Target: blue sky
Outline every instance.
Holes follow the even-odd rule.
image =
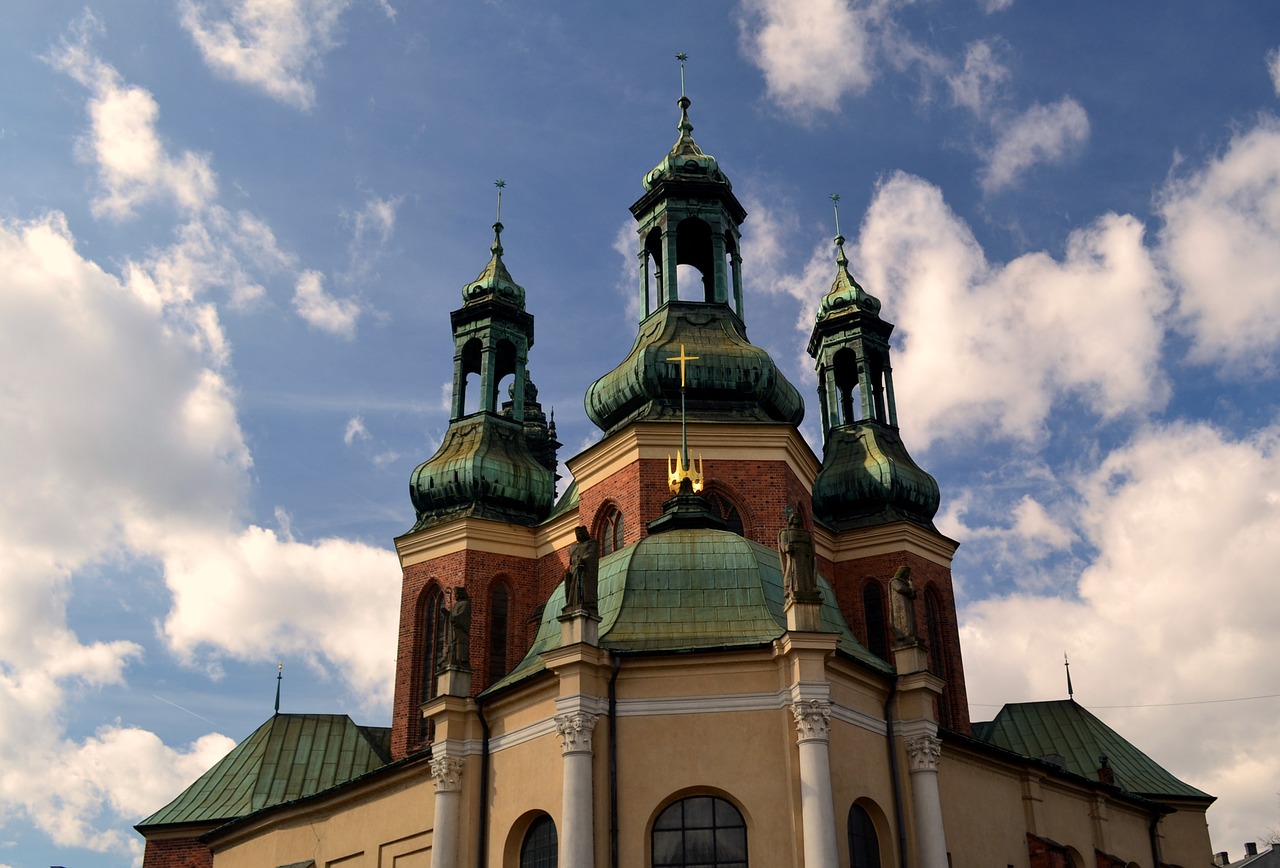
[[[0,370],[0,600],[0,866],[129,866],[141,852],[131,828],[270,714],[277,660],[285,661],[284,710],[347,712],[364,724],[388,722],[399,576],[390,540],[413,522],[406,479],[444,432],[452,357],[447,314],[488,257],[496,178],[504,179],[505,258],[538,322],[530,369],[570,457],[599,436],[581,409],[585,387],[621,359],[636,329],[630,204],[677,134],[678,52],[687,52],[694,138],[726,169],[749,213],[743,236],[747,329],[805,394],[814,441],[813,372],[803,350],[816,301],[834,276],[830,193],[837,192],[854,272],[894,323],[899,416],[908,447],[943,487],[939,529],[963,543],[955,565],[973,717],[987,719],[1002,702],[1063,697],[1062,653],[1070,652],[1076,697],[1185,780],[1221,797],[1208,816],[1215,847],[1233,852],[1280,823],[1280,587],[1280,425],[1276,380],[1280,357],[1280,12],[1267,3],[756,0],[691,4],[403,3],[398,0],[53,0],[9,9],[0,43]]]

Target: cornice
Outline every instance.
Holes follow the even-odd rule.
[[[735,422],[688,422],[690,455],[712,461],[784,461],[806,488],[810,489],[822,465],[797,429],[785,423]],[[639,459],[665,460],[678,451],[681,435],[679,422],[635,422],[613,435],[602,440],[565,462],[583,492]]]
[[[465,517],[396,538],[395,543],[402,568],[460,551],[477,551],[536,560],[574,542],[574,529],[578,523],[578,514],[570,510],[537,527],[510,524],[472,517]]]
[[[901,521],[883,525],[834,533],[825,527],[817,526],[814,530],[815,552],[837,563],[885,554],[908,552],[949,569],[959,543],[940,534],[910,522]]]

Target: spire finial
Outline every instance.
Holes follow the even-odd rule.
[[[278,662],[277,685],[274,707],[274,713],[278,715],[280,707],[282,672],[283,665],[282,661]]]
[[[1066,670],[1066,676],[1068,693],[1069,699],[1073,699],[1073,688],[1071,680],[1069,659],[1066,652],[1064,650],[1064,666]]]
[[[836,236],[839,237],[841,234],[839,223],[839,215],[838,204],[841,198],[838,193],[832,193],[829,197],[833,204],[835,219]]]
[[[840,230],[838,204],[841,198],[838,193],[833,193],[829,197],[833,204],[835,219],[836,236],[834,240],[837,247],[837,265],[841,267],[847,267],[848,261],[847,257],[844,252],[843,246],[845,239]]]
[[[494,181],[494,185],[497,189],[497,211],[496,222],[500,224],[501,222],[501,214],[502,192],[506,185],[506,181],[500,178]]]
[[[493,226],[495,237],[491,250],[494,255],[500,257],[503,251],[500,239],[500,235],[504,228],[501,219],[502,192],[506,185],[505,180],[501,179],[494,180],[494,185],[497,189],[497,218]]]
[[[683,99],[686,95],[685,80],[685,64],[688,58],[687,53],[681,52],[675,55],[675,58],[680,62],[681,80],[681,96]]]

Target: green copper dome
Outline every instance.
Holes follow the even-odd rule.
[[[549,514],[554,496],[554,473],[539,462],[530,451],[523,424],[506,418],[480,413],[452,423],[435,455],[411,472],[410,495],[417,514],[416,530],[436,522],[463,516],[472,516],[522,524],[532,524]]]
[[[633,545],[601,558],[599,568],[600,647],[621,652],[675,652],[708,651],[768,645],[786,632],[783,580],[777,551],[727,531],[693,527],[653,533]],[[561,625],[558,617],[566,602],[562,583],[547,601],[535,643],[518,666],[489,690],[499,689],[543,670],[541,654],[560,646]],[[822,630],[839,635],[838,651],[884,673],[892,671],[889,665],[858,643],[836,603],[831,586],[820,576]]]
[[[821,322],[831,316],[857,311],[862,311],[872,315],[878,315],[881,308],[881,302],[862,288],[851,275],[848,269],[848,260],[843,248],[845,238],[841,235],[835,238],[838,250],[837,261],[837,275],[830,289],[820,300],[816,321]]]
[[[666,180],[682,180],[709,181],[723,184],[731,190],[732,185],[726,175],[721,171],[715,158],[703,152],[692,138],[693,126],[687,113],[691,102],[685,95],[679,99],[681,118],[678,126],[679,136],[671,150],[658,165],[646,175],[643,182],[646,190],[651,190],[660,182]]]
[[[876,422],[863,422],[852,426],[832,429],[828,434],[823,467],[814,483],[812,494],[815,517],[837,530],[875,525],[900,520],[908,520],[930,527],[940,504],[940,491],[935,479],[912,460],[896,429]]]
[[[525,289],[515,282],[502,260],[503,248],[499,239],[504,227],[500,221],[493,225],[495,236],[491,249],[491,258],[476,279],[465,286],[462,291],[464,303],[473,304],[489,299],[501,301],[523,310],[525,299]]]
[[[786,422],[797,426],[803,418],[804,406],[799,393],[784,376],[766,351],[749,343],[740,320],[726,305],[715,303],[669,301],[642,322],[632,350],[619,366],[592,384],[585,396],[588,418],[610,435],[630,422],[640,420],[678,419],[681,411],[680,365],[669,358],[679,355],[682,344],[687,355],[697,357],[686,368],[686,392],[688,416],[692,420]]]

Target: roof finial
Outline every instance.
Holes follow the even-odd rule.
[[[504,227],[501,221],[501,212],[502,192],[507,183],[502,179],[496,179],[494,185],[497,189],[497,218],[493,226],[495,233],[495,238],[490,252],[496,256],[500,257],[503,251],[500,239],[500,235]]]
[[[1065,651],[1064,652],[1064,666],[1066,670],[1067,687],[1068,691],[1069,699],[1073,699],[1073,688],[1071,680],[1069,660]]]
[[[494,185],[497,189],[497,215],[496,220],[500,225],[501,219],[502,189],[506,186],[506,181],[500,178],[494,181]]]
[[[841,197],[838,193],[833,193],[829,197],[832,202],[835,216],[835,225],[836,231],[835,242],[837,246],[837,264],[841,267],[847,267],[848,261],[847,257],[844,252],[843,246],[845,239],[840,230],[838,203]]]
[[[681,96],[685,97],[686,93],[685,82],[685,64],[688,58],[687,53],[681,52],[675,55],[675,58],[680,62],[681,78]]]
[[[689,456],[687,440],[687,417],[685,400],[686,380],[686,363],[700,358],[686,354],[685,345],[681,343],[679,357],[667,357],[666,361],[678,361],[680,365],[681,411],[681,432],[682,438],[681,453],[674,468],[669,458],[668,464],[669,488],[674,492],[679,492],[682,484],[687,479],[692,485],[692,490],[698,492],[702,490],[704,483],[702,471],[702,461],[700,456],[698,468],[694,469]]]
[[[836,235],[838,238],[841,234],[839,223],[839,216],[838,203],[841,197],[838,193],[832,193],[829,198],[833,202],[833,206],[835,217],[835,223]]]
[[[281,690],[282,672],[283,665],[282,661],[278,663],[277,686],[274,707],[274,713],[279,715]]]

